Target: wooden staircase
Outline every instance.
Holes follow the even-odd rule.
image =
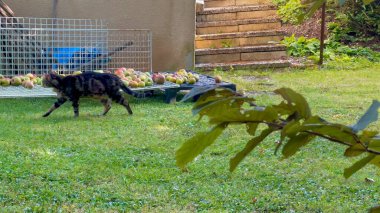
[[[229,69],[232,67],[236,69],[246,68],[281,67],[289,67],[291,63],[287,60],[285,47],[279,43],[283,39],[285,32],[280,30],[281,23],[277,16],[276,6],[272,5],[270,0],[204,0],[204,7],[197,11],[197,16],[195,46],[196,49],[195,54],[196,68],[207,70],[211,70],[215,68]]]

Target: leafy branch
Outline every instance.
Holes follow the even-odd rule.
[[[193,107],[192,111],[194,115],[199,115],[201,119],[206,116],[209,120],[209,124],[213,126],[210,131],[198,133],[183,144],[176,152],[176,160],[177,164],[180,168],[185,169],[187,164],[204,151],[208,147],[210,147],[229,125],[245,125],[247,131],[252,137],[243,149],[230,159],[230,172],[234,171],[242,160],[258,146],[267,137],[275,132],[280,132],[280,140],[275,150],[275,153],[281,150],[281,154],[287,159],[297,153],[301,148],[305,146],[317,137],[323,138],[329,141],[343,145],[347,147],[343,155],[347,157],[355,157],[361,155],[365,155],[363,158],[344,170],[344,177],[348,178],[356,172],[368,164],[373,164],[380,167],[380,137],[377,131],[367,130],[368,125],[378,120],[378,110],[380,107],[380,102],[374,101],[362,117],[352,126],[329,122],[316,115],[312,115],[309,105],[303,96],[288,88],[281,88],[273,91],[283,99],[279,104],[264,106],[259,106],[255,104],[255,99],[243,96],[240,94],[225,88],[209,87],[194,89],[184,97],[183,102],[201,94],[202,94]]]

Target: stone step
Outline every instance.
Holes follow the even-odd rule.
[[[196,22],[196,32],[198,35],[207,34],[230,33],[233,32],[246,32],[251,31],[272,30],[277,29],[281,27],[281,21],[277,18],[262,18],[258,19],[254,19],[234,20],[223,21],[201,22]]]
[[[255,5],[272,4],[272,1],[270,0],[205,0],[204,2],[204,6],[205,8],[220,7],[234,6],[245,5]]]
[[[231,70],[231,68],[236,69],[234,70],[243,69],[255,69],[276,68],[283,68],[290,67],[292,63],[288,60],[268,60],[266,61],[257,61],[243,62],[223,63],[203,63],[197,64],[194,66],[198,69],[204,70],[205,71],[209,71],[213,70],[217,68],[224,70]]]
[[[277,17],[277,11],[275,5],[256,5],[252,6],[250,5],[248,6],[234,6],[218,8],[206,8],[202,11],[197,12],[197,22],[210,22],[217,21],[232,20],[255,19],[262,18]]]
[[[254,31],[250,32],[230,33],[217,34],[197,35],[195,39],[195,45],[196,49],[202,49],[209,48],[213,49],[216,48],[237,47],[250,46],[270,44],[278,44],[284,38],[285,32],[283,31],[280,30],[276,31]]]
[[[195,52],[195,64],[208,63],[225,63],[247,61],[259,61],[271,59],[272,60],[278,60],[286,57],[285,46],[281,45],[263,45],[259,46],[235,47],[227,48],[209,49],[197,49]]]

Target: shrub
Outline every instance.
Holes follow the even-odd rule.
[[[303,7],[301,3],[301,0],[288,0],[290,1],[285,1],[284,0],[285,4],[279,6],[278,11],[278,13],[284,23],[299,24],[298,17],[300,15],[304,12],[303,9]]]
[[[332,61],[337,60],[349,61],[353,61],[357,59],[357,57],[362,57],[367,59],[370,61],[380,61],[380,53],[364,47],[350,47],[337,42],[332,39],[329,39],[325,41],[324,59]],[[293,35],[289,37],[285,37],[282,42],[287,48],[288,55],[296,57],[307,57],[314,61],[319,61],[319,54],[320,42],[317,38],[308,39],[302,36],[297,38]]]

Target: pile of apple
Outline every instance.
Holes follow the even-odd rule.
[[[33,89],[35,85],[42,85],[42,79],[33,74],[29,73],[27,75],[21,76],[23,75],[17,76],[15,76],[11,78],[7,78],[2,75],[0,75],[0,86],[5,86],[3,87],[12,86],[22,86],[28,89]]]
[[[134,69],[130,68],[128,69],[123,67],[115,70],[114,74],[118,76],[123,82],[126,86],[133,88],[144,87],[152,86],[154,82],[153,78],[149,72],[143,72],[135,71]]]
[[[199,75],[194,73],[188,72],[184,69],[181,69],[174,73],[167,73],[165,74],[165,78],[168,82],[169,81],[173,83],[180,84],[188,83],[186,84],[194,84],[199,81]]]

